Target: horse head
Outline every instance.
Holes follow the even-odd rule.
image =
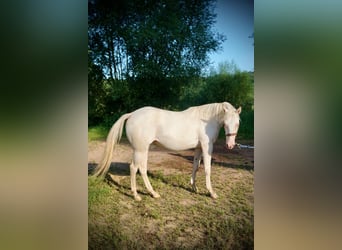
[[[235,144],[235,140],[238,130],[240,122],[240,118],[239,115],[241,112],[241,106],[237,109],[231,109],[223,105],[224,115],[223,120],[223,124],[226,136],[226,146],[229,150],[230,149],[234,148]]]

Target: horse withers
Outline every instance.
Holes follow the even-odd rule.
[[[122,135],[123,128],[126,120],[126,135],[133,149],[133,159],[130,165],[131,185],[131,189],[136,200],[141,200],[136,188],[136,175],[138,168],[143,179],[145,186],[154,198],[159,198],[160,196],[152,187],[147,175],[147,160],[149,147],[151,143],[156,142],[168,149],[177,151],[195,148],[195,152],[191,180],[191,184],[194,191],[197,192],[196,182],[195,184],[196,175],[202,156],[203,158],[206,180],[206,186],[212,198],[217,198],[217,194],[213,191],[210,178],[211,172],[211,160],[213,148],[213,144],[217,139],[220,128],[223,126],[226,134],[226,148],[231,149],[236,145],[235,140],[239,127],[241,108],[235,109],[229,102],[224,102],[192,107],[180,112],[170,111],[152,107],[143,107],[131,113],[122,115],[112,127],[107,138],[105,150],[102,160],[94,170],[94,176],[104,176],[107,172],[110,166],[114,147],[119,141]]]

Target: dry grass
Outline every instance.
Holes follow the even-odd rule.
[[[193,193],[189,182],[191,173],[191,164],[190,159],[191,151],[173,154],[164,151],[166,161],[161,157],[158,162],[152,157],[154,161],[150,163],[149,177],[153,187],[161,195],[161,199],[153,199],[147,192],[139,174],[137,178],[138,189],[143,198],[141,202],[134,201],[131,195],[128,163],[112,166],[105,180],[95,179],[89,176],[88,187],[89,249],[253,249],[254,220],[253,203],[254,199],[253,188],[253,163],[240,154],[235,154],[225,157],[221,151],[214,155],[212,171],[212,186],[219,196],[218,200],[214,200],[209,197],[205,188],[205,179],[203,167],[199,170],[197,177],[198,194]],[[165,165],[171,166],[174,171],[166,171]],[[174,158],[171,162],[170,155]],[[156,153],[163,155],[160,151]]]

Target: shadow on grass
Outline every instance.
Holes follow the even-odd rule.
[[[171,152],[173,153],[169,153],[170,155],[183,158],[184,159],[191,163],[193,163],[194,158],[193,154],[192,156],[184,155],[183,155],[179,153],[175,153]]]
[[[111,175],[118,176],[119,178],[125,176],[130,176],[129,163],[116,162],[111,164],[108,172],[104,178],[104,180],[108,185],[117,187],[118,191],[128,197],[133,198],[133,196],[131,193],[131,188],[112,177]],[[192,194],[195,194],[191,186],[190,180],[188,184],[182,183],[182,181],[172,176],[166,176],[159,172],[154,172],[148,171],[148,176],[151,180],[155,180],[160,181],[167,185],[177,188],[180,188]],[[91,176],[97,164],[92,163],[88,163],[88,176]],[[138,193],[142,195],[151,195],[147,191],[137,190]],[[204,196],[210,196],[208,192],[198,192],[196,194]]]
[[[112,175],[120,177],[130,176],[129,164],[125,162],[112,162],[110,167],[108,171],[103,179],[108,185],[112,186],[116,186],[118,191],[128,197],[133,198],[133,195],[130,194],[130,187],[127,186],[120,183],[120,181],[115,179],[110,175]],[[92,176],[93,172],[97,165],[98,164],[92,163],[88,163],[88,177]]]
[[[130,176],[129,164],[124,162],[113,162],[110,167],[109,170],[104,179],[108,184],[112,186],[116,186],[118,191],[126,196],[133,198],[133,196],[131,193],[131,189],[129,185],[122,184],[120,181],[112,177],[111,175],[117,176],[119,177]],[[180,188],[192,194],[195,194],[203,196],[210,196],[209,192],[199,192],[195,193],[189,181],[188,183],[184,183],[183,177],[179,178],[176,176],[169,175],[165,175],[160,172],[148,171],[148,176],[150,179],[160,181],[165,184],[176,188]],[[213,165],[217,165],[219,167],[223,167],[235,169],[241,169],[250,171],[254,169],[254,167],[249,165],[242,165],[234,164],[218,161],[213,158],[212,163]],[[192,156],[187,156],[177,153],[170,153],[171,155],[183,158],[188,161],[192,162],[193,158]],[[89,163],[88,166],[88,176],[92,176],[91,175],[97,164]],[[147,191],[137,190],[139,194],[146,195],[150,195]],[[190,180],[190,175],[188,179]]]
[[[211,160],[212,165],[217,165],[221,167],[223,167],[235,169],[241,169],[249,171],[254,169],[254,166],[253,166],[246,164],[234,164],[221,161],[215,159],[215,157],[212,157],[212,162]],[[170,155],[182,158],[192,163],[193,161],[193,156],[181,155],[183,154],[177,153],[169,153]],[[201,164],[203,164],[202,161]]]
[[[189,183],[187,184],[177,178],[173,178],[172,176],[166,176],[159,172],[152,172],[148,171],[148,176],[153,179],[158,180],[169,186],[171,186],[175,188],[179,188],[184,190],[192,194],[195,194],[203,196],[210,196],[209,192],[194,192],[190,183],[190,175],[189,178]]]
[[[249,165],[245,164],[244,165],[240,164],[236,164],[228,163],[220,161],[213,160],[212,163],[214,165],[218,165],[219,167],[223,167],[235,169],[240,169],[249,171],[254,170],[254,166]]]
[[[130,175],[129,163],[125,162],[112,162],[110,167],[107,173],[104,178],[104,180],[108,185],[117,187],[117,190],[121,193],[130,198],[134,199],[134,198],[131,192],[131,187],[124,184],[123,184],[119,181],[120,177],[129,177]],[[97,164],[92,163],[88,163],[88,176],[91,176]],[[138,193],[144,195],[150,195],[148,192],[144,191],[137,190]],[[118,176],[118,179],[114,178]]]
[[[128,176],[130,175],[129,164],[126,162],[112,162],[108,171],[108,173],[115,175],[122,176]],[[93,172],[97,165],[98,164],[92,163],[88,163],[88,176],[91,176]]]

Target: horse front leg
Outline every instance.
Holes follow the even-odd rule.
[[[205,169],[206,183],[207,190],[209,191],[211,197],[215,199],[218,197],[216,193],[213,190],[211,183],[211,157],[213,148],[213,144],[211,143],[207,144],[202,144],[203,157],[204,169]]]
[[[202,149],[200,148],[196,148],[195,151],[193,165],[193,169],[191,178],[190,182],[193,190],[196,194],[198,191],[196,184],[196,174],[200,165],[202,153]]]

